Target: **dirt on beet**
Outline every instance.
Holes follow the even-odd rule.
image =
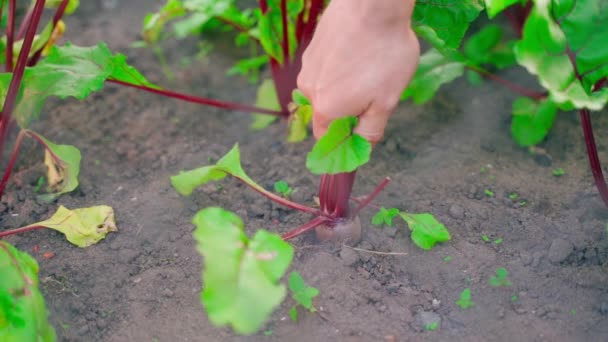
[[[119,230],[92,247],[80,249],[69,244],[61,234],[48,230],[30,232],[7,239],[39,260],[41,285],[59,341],[526,341],[598,341],[608,339],[608,215],[593,185],[576,112],[562,113],[547,140],[533,153],[518,147],[509,136],[510,107],[515,95],[492,83],[473,88],[463,79],[443,88],[431,103],[422,107],[403,103],[390,121],[385,141],[375,149],[371,162],[358,172],[355,194],[366,194],[387,175],[393,180],[374,203],[411,212],[431,212],[450,229],[452,240],[425,252],[412,244],[405,224],[381,228],[370,225],[373,210],[362,212],[363,239],[355,248],[317,244],[310,235],[293,241],[297,253],[292,267],[321,292],[315,301],[320,313],[301,313],[299,323],[292,323],[287,312],[292,304],[288,298],[256,336],[241,337],[209,323],[200,303],[201,258],[194,249],[191,218],[198,209],[219,205],[243,217],[249,234],[261,227],[281,233],[306,221],[307,217],[277,206],[234,181],[206,185],[189,197],[180,197],[170,186],[169,175],[217,160],[237,142],[241,145],[244,168],[252,178],[269,188],[280,178],[294,187],[293,200],[311,204],[319,181],[305,169],[304,161],[313,141],[293,145],[285,142],[285,126],[279,123],[260,133],[248,130],[250,115],[187,104],[112,85],[81,102],[52,100],[34,129],[55,142],[77,145],[83,154],[79,189],[51,204],[36,201],[33,189],[43,171],[41,150],[31,142],[25,145],[15,176],[0,205],[1,227],[13,228],[45,219],[60,205],[72,208],[104,204],[114,206]],[[195,59],[197,40],[166,43],[169,65],[176,70],[175,82],[166,80],[152,51],[132,48],[144,14],[160,4],[153,0],[109,1],[82,1],[79,15],[68,20],[68,40],[80,45],[92,45],[103,39],[154,81],[173,89],[243,103],[254,102],[255,88],[241,78],[225,76],[225,71],[238,56],[228,36],[213,39],[216,50],[204,59]],[[601,159],[607,162],[607,113],[596,113],[594,119]],[[487,282],[500,266],[506,268],[511,286],[493,287]],[[470,288],[474,306],[464,310],[455,303],[465,288]],[[503,76],[533,86],[535,82],[519,69]],[[564,168],[565,176],[551,175],[554,168]]]

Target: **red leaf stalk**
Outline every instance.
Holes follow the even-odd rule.
[[[69,0],[63,0],[61,4],[58,7],[54,15],[52,23],[53,26],[52,31],[55,29],[58,23],[62,18],[69,2]],[[44,47],[41,48],[41,49],[35,52],[35,53],[30,59],[28,63],[28,66],[34,66],[39,60],[43,51]]]
[[[356,174],[356,170],[352,172],[335,174],[331,175],[327,174],[321,176],[319,191],[319,196],[321,211],[332,217],[339,218],[343,218],[348,217],[349,211],[349,207],[348,203],[351,195],[354,184]]]

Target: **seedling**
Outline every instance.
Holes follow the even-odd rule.
[[[504,268],[500,268],[496,269],[496,274],[489,279],[488,284],[495,287],[507,287],[512,285],[512,284],[508,278],[508,271]]]
[[[569,314],[573,316],[577,314],[577,310],[575,309],[571,309],[569,312]]]
[[[436,330],[439,326],[439,322],[434,322],[429,324],[428,323],[425,327],[425,330],[428,331],[432,331]]]
[[[400,210],[396,208],[392,208],[388,209],[381,207],[377,213],[373,216],[372,220],[372,224],[375,225],[383,225],[392,226],[392,222],[393,218],[400,214]]]
[[[293,189],[289,186],[287,182],[280,180],[282,181],[279,181],[275,182],[274,187],[275,191],[281,195],[285,198],[289,197],[293,191]]]
[[[511,301],[514,302],[515,302],[520,298],[516,295],[512,295],[511,297]]]
[[[493,191],[489,189],[485,189],[484,192],[484,194],[488,197],[494,197],[494,195],[495,195]]]
[[[465,74],[475,84],[481,83],[483,77],[502,85],[520,96],[513,102],[511,132],[513,139],[522,147],[534,146],[543,141],[549,133],[559,110],[564,111],[578,110],[584,134],[588,157],[594,180],[604,204],[608,207],[608,189],[599,160],[591,122],[591,111],[601,111],[608,102],[608,69],[604,66],[608,57],[608,51],[601,48],[607,39],[606,32],[598,29],[608,18],[608,8],[602,0],[588,0],[582,5],[577,2],[533,1],[505,1],[485,0],[487,15],[491,20],[500,14],[506,16],[518,39],[505,41],[501,27],[491,24],[471,35],[459,52],[458,44],[449,46],[443,39],[429,40],[432,48],[422,55],[417,72],[402,96],[404,100],[410,98],[417,104],[422,104],[430,100],[441,86]],[[490,69],[503,69],[517,63],[536,77],[546,91],[540,92],[528,89],[492,73]]]
[[[565,175],[565,170],[562,168],[555,168],[557,169],[553,169],[552,174],[555,177],[560,177],[564,175]]]
[[[503,239],[501,238],[497,238],[499,239],[494,240],[494,244],[499,245],[503,242]]]
[[[471,300],[471,290],[470,288],[466,288],[461,292],[460,297],[455,303],[462,309],[467,309],[472,307],[476,304]]]
[[[519,196],[517,193],[512,193],[508,195],[508,198],[513,201],[517,200]]]
[[[297,272],[292,272],[289,278],[288,284],[289,288],[292,293],[292,298],[297,303],[293,305],[290,310],[290,317],[294,322],[298,322],[298,306],[301,306],[310,312],[315,312],[317,311],[313,304],[313,300],[319,293],[318,289],[308,286]]]
[[[482,240],[485,242],[490,242],[490,238],[488,236],[484,234],[483,236],[482,234]]]
[[[450,261],[454,258],[451,256],[447,256],[443,258],[443,261],[447,263],[452,262]]]

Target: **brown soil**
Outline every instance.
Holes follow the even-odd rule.
[[[359,171],[355,193],[366,194],[387,175],[394,179],[375,203],[412,212],[431,212],[450,229],[453,240],[426,252],[414,246],[403,223],[389,229],[370,226],[372,210],[363,211],[364,234],[358,248],[382,252],[402,252],[408,255],[384,255],[313,243],[309,236],[293,242],[298,252],[292,267],[321,292],[315,303],[323,314],[302,314],[300,323],[289,321],[290,300],[286,300],[257,336],[243,338],[209,324],[199,301],[201,261],[193,246],[191,216],[202,207],[220,206],[234,211],[244,219],[250,233],[260,226],[281,233],[304,222],[306,217],[275,205],[232,180],[206,186],[185,199],[170,187],[169,176],[222,156],[236,141],[241,144],[244,167],[250,176],[266,187],[283,178],[295,187],[294,200],[311,204],[319,180],[306,171],[303,160],[313,141],[295,145],[285,143],[283,125],[278,124],[263,132],[248,131],[248,114],[228,112],[183,103],[112,85],[84,101],[50,101],[43,117],[33,128],[55,142],[77,145],[83,154],[79,189],[50,205],[37,202],[32,189],[41,171],[34,164],[43,157],[38,146],[26,143],[13,183],[0,205],[2,227],[16,227],[48,217],[59,204],[72,208],[103,204],[114,206],[120,230],[91,248],[77,249],[54,231],[36,231],[9,238],[19,248],[33,254],[39,262],[41,285],[60,341],[562,341],[598,341],[608,339],[608,239],[605,223],[608,215],[592,183],[576,113],[561,113],[555,128],[542,146],[546,153],[533,155],[515,145],[509,134],[510,105],[515,96],[493,83],[474,88],[462,80],[443,88],[435,100],[422,108],[403,103],[390,122],[385,141],[375,150],[372,162]],[[103,39],[153,80],[187,92],[252,104],[256,90],[243,79],[224,77],[224,71],[238,57],[221,43],[209,57],[180,70],[174,85],[164,79],[153,53],[128,47],[137,38],[142,16],[157,5],[157,1],[84,1],[79,16],[68,21],[68,39],[80,45],[92,45]],[[181,57],[192,55],[196,48],[194,40],[168,44],[170,62],[176,69]],[[498,267],[507,267],[512,286],[497,288],[488,285],[488,280]],[[476,305],[466,311],[454,304],[462,290],[469,287]],[[532,83],[521,70],[503,76],[521,82]],[[596,115],[596,132],[607,132],[606,116]],[[608,162],[604,133],[599,135],[601,159]],[[563,167],[567,174],[559,178],[551,176],[553,168]],[[426,332],[425,325],[440,319],[438,330]],[[55,252],[54,258],[44,259],[43,252]],[[520,196],[514,201],[508,198],[513,192]],[[486,188],[495,194],[487,197]]]

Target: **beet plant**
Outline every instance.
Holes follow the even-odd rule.
[[[594,181],[604,202],[608,207],[608,190],[598,156],[591,120],[591,112],[604,110],[608,101],[608,13],[608,0],[579,0],[567,1],[545,0],[519,0],[507,1],[485,0],[488,18],[493,19],[502,13],[511,25],[513,39],[505,39],[507,34],[500,26],[493,24],[486,25],[468,39],[460,50],[437,43],[421,57],[419,69],[403,95],[403,99],[411,99],[419,105],[429,101],[440,86],[464,75],[475,85],[480,84],[484,78],[497,82],[519,95],[512,105],[511,133],[515,141],[522,147],[531,147],[540,143],[548,136],[559,111],[578,111]],[[546,90],[541,92],[528,89],[498,76],[495,72],[517,64],[537,77],[539,84]]]

